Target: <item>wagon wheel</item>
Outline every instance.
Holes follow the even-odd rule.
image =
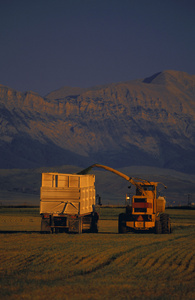
[[[90,231],[93,233],[98,233],[98,224],[99,216],[97,212],[95,212],[92,214],[91,225]]]
[[[121,213],[120,215],[119,213],[118,224],[118,233],[125,233],[127,232],[126,223],[126,215],[125,213]]]

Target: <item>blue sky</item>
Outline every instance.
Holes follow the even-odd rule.
[[[20,91],[31,90],[43,95],[64,86],[85,87],[148,77],[158,72],[169,69],[184,71],[190,74],[195,74],[195,1],[191,0],[159,0],[65,0],[0,0],[0,83]]]

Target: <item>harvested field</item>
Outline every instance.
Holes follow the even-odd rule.
[[[40,219],[38,209],[2,209],[0,211],[0,236],[1,240],[0,255],[0,274],[1,282],[0,293],[2,299],[132,299],[195,299],[194,285],[195,275],[195,259],[194,255],[195,235],[195,210],[169,210],[173,224],[173,234],[156,235],[151,233],[131,233],[123,235],[117,233],[117,216],[123,209],[105,209],[100,211],[99,234],[84,233],[80,235],[76,234],[40,234]]]

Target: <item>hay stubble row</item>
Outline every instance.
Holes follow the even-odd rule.
[[[194,289],[195,269],[194,245],[195,241],[195,222],[192,217],[194,213],[183,212],[182,217],[183,222],[181,227],[178,216],[173,211],[174,229],[172,235],[138,234],[128,234],[124,235],[116,233],[117,221],[114,217],[110,220],[105,218],[100,221],[100,233],[96,234],[51,234],[44,235],[39,233],[38,223],[39,217],[25,214],[21,216],[30,228],[22,231],[17,223],[15,230],[2,225],[8,217],[14,218],[14,214],[6,216],[6,213],[1,213],[1,240],[0,257],[1,295],[7,299],[50,299],[57,295],[57,299],[142,299],[184,299],[193,299],[195,295]],[[34,222],[34,231],[29,230]],[[185,225],[190,222],[189,226]]]

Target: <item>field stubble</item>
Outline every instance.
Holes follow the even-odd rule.
[[[43,235],[39,233],[40,227],[40,218],[37,209],[2,209],[0,213],[1,239],[0,256],[1,298],[6,299],[108,299],[195,299],[194,283],[195,275],[194,271],[195,211],[170,210],[173,224],[173,233],[169,235],[161,235],[137,233],[123,235],[117,233],[117,216],[120,209],[105,209],[100,212],[99,234],[85,233],[81,235],[75,234],[65,234]]]

